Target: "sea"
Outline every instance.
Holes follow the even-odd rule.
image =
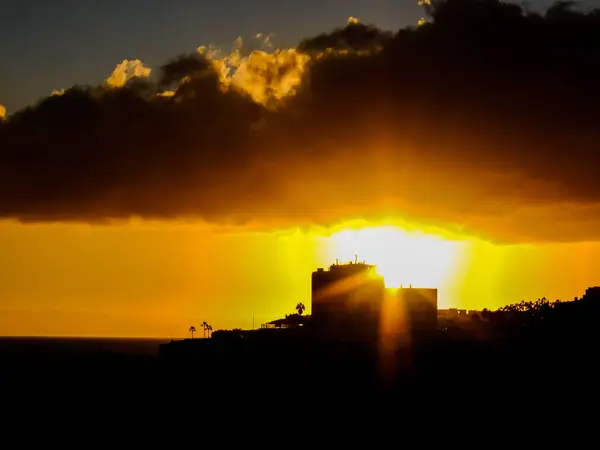
[[[158,357],[159,345],[171,339],[148,339],[48,337],[0,337],[0,402],[4,411],[10,411],[20,430],[24,423],[32,423],[28,411],[31,404],[38,404],[38,409],[35,420],[44,424],[53,423],[55,436],[72,435],[68,430],[81,421],[96,429],[93,436],[112,434],[112,423],[130,423],[134,415],[136,420],[149,419],[166,405],[176,410],[180,398],[190,398],[189,389],[184,392],[178,387],[184,377],[170,370],[162,370],[163,365]],[[138,429],[132,425],[127,425],[129,431]],[[11,428],[4,423],[4,429]]]
[[[9,355],[13,356],[32,357],[39,356],[50,357],[54,355],[59,356],[71,356],[99,354],[121,356],[147,356],[154,357],[158,356],[158,349],[160,344],[169,342],[170,338],[92,338],[84,337],[80,338],[72,337],[0,337],[0,357]]]

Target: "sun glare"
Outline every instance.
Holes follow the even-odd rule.
[[[386,286],[390,288],[407,287],[438,288],[444,284],[452,274],[453,270],[459,262],[459,242],[447,240],[439,236],[409,232],[394,226],[382,226],[365,228],[356,230],[352,229],[344,230],[333,234],[330,238],[332,249],[341,262],[352,261],[358,254],[358,259],[377,266],[377,272],[384,277]]]

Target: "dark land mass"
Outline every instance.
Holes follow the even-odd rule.
[[[112,408],[139,408],[138,414],[158,414],[162,409],[195,404],[226,405],[232,408],[301,408],[311,407],[315,414],[339,412],[358,411],[368,405],[380,408],[406,408],[410,405],[469,408],[498,415],[505,409],[559,411],[573,403],[594,402],[598,395],[597,346],[599,342],[596,324],[600,306],[600,299],[591,295],[567,303],[542,301],[513,305],[460,324],[448,323],[425,342],[398,341],[395,351],[382,351],[381,345],[326,341],[308,326],[284,330],[216,331],[211,338],[177,341],[162,347],[163,357],[110,351],[51,351],[46,347],[33,345],[19,352],[7,350],[4,343],[0,362],[4,400],[27,405],[26,399],[52,399],[63,404],[70,402],[108,405]]]

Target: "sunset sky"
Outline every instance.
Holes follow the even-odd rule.
[[[357,256],[379,266],[389,283],[439,288],[440,307],[491,308],[541,297],[569,300],[600,282],[600,185],[597,178],[599,90],[586,56],[571,58],[578,70],[560,73],[560,58],[531,57],[531,48],[503,60],[504,48],[517,48],[515,33],[493,43],[494,67],[465,62],[480,47],[456,50],[465,60],[452,59],[442,25],[433,22],[415,30],[425,11],[412,0],[224,1],[119,2],[10,0],[0,13],[0,118],[0,184],[0,335],[125,336],[184,336],[189,326],[207,321],[215,328],[247,328],[292,312],[297,302],[305,302],[310,313],[310,271]],[[410,26],[415,39],[395,40],[391,33]],[[531,2],[539,10],[551,2]],[[362,24],[374,24],[385,33]]]

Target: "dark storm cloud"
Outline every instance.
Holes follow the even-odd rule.
[[[469,232],[503,240],[575,240],[600,238],[600,181],[598,177],[600,137],[600,11],[582,13],[561,2],[542,15],[524,12],[519,6],[488,0],[450,0],[430,5],[427,24],[390,34],[359,23],[301,42],[297,51],[311,56],[303,70],[294,72],[289,59],[279,66],[271,60],[254,71],[242,89],[225,85],[220,67],[200,54],[182,56],[164,65],[154,79],[131,78],[121,87],[75,87],[0,121],[0,216],[26,221],[47,220],[97,221],[134,215],[155,218],[198,216],[211,221],[265,221],[282,224],[333,223],[346,219],[397,215],[431,222],[454,223]],[[293,73],[304,74],[293,95],[279,98],[281,83]],[[267,84],[256,96],[257,75]],[[269,95],[273,101],[255,101]]]
[[[362,24],[356,18],[350,18],[348,25],[342,28],[339,28],[329,33],[324,33],[314,37],[305,39],[300,42],[298,49],[305,52],[321,52],[329,49],[355,51],[365,51],[378,50],[390,42],[393,38],[393,33],[381,30],[374,26]]]

